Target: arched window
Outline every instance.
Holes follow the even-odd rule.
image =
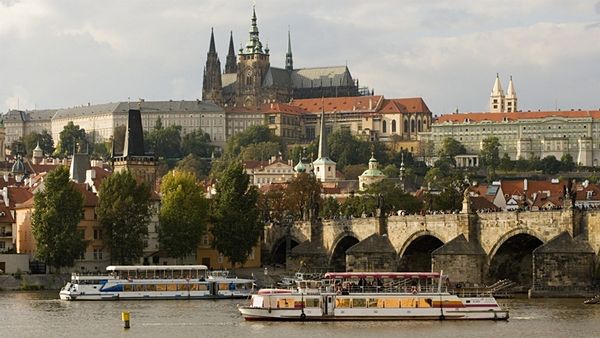
[[[411,119],[410,123],[410,127],[411,133],[414,133],[415,131],[415,120],[413,119]]]
[[[387,133],[387,123],[384,119],[384,121],[382,121],[382,131],[383,133]]]
[[[404,121],[404,133],[408,133],[409,124],[408,119],[405,118]]]
[[[394,133],[396,132],[396,120],[392,120],[391,128],[391,132]]]
[[[422,132],[422,122],[420,118],[418,121],[418,132]]]

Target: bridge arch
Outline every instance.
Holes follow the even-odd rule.
[[[273,264],[278,264],[285,265],[287,257],[286,252],[286,235],[276,240],[271,248],[270,253],[270,262]],[[291,235],[290,242],[290,249],[292,249],[300,243],[298,239]]]
[[[537,248],[545,243],[544,237],[532,230],[523,228],[519,228],[511,231],[503,235],[492,248],[488,257],[488,271],[486,279],[489,284],[502,279],[509,279],[524,288],[531,288],[533,280],[533,251]]]
[[[431,271],[431,253],[436,249],[444,245],[443,237],[436,233],[428,230],[423,230],[415,233],[408,238],[403,245],[398,253],[397,268],[398,271]]]
[[[346,231],[338,236],[333,243],[331,253],[329,260],[329,268],[333,271],[346,271],[346,251],[351,247],[359,243],[359,237],[352,232]]]

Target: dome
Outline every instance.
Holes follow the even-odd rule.
[[[365,176],[378,177],[385,176],[385,175],[381,170],[377,169],[368,169],[364,171],[361,176]]]
[[[302,173],[306,172],[306,167],[302,161],[300,159],[298,163],[294,168],[294,171],[299,172],[297,173]]]
[[[25,172],[25,166],[20,156],[16,158],[16,160],[12,167],[11,172],[14,174],[24,174]]]

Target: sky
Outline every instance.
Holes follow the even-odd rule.
[[[512,74],[521,110],[600,109],[600,0],[318,0],[255,0],[261,41],[270,47],[271,66],[284,67],[288,26],[291,32],[295,68],[347,64],[354,78],[388,98],[422,97],[435,115],[456,111],[486,111],[495,76],[498,72],[505,91]],[[253,2],[248,0],[0,0],[0,110],[57,108],[130,100],[191,100],[201,97],[203,68],[206,61],[211,27],[214,27],[217,50],[224,68],[230,30],[233,34],[236,49],[247,41]]]

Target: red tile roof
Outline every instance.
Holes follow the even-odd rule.
[[[296,99],[289,103],[291,105],[302,108],[307,112],[316,113],[323,111],[327,112],[340,111],[366,111],[375,112],[381,105],[383,100],[383,96],[367,96],[345,97],[314,98],[312,99]]]
[[[430,111],[423,99],[419,97],[413,98],[405,98],[389,99],[385,99],[381,108],[378,112],[385,113],[418,113],[425,112],[429,113]]]
[[[83,183],[74,183],[74,185],[75,189],[81,193],[82,193],[84,200],[84,207],[96,207],[98,203],[98,197],[94,193],[89,190],[87,184]]]
[[[448,114],[442,115],[436,119],[436,123],[452,122],[461,123],[467,119],[473,122],[490,121],[490,122],[513,121],[532,119],[538,119],[554,117],[567,118],[584,118],[588,117],[594,119],[600,119],[600,111],[596,110],[594,111],[586,110],[578,111],[556,111],[512,112],[497,113],[487,112],[474,112],[470,113]]]
[[[14,221],[14,217],[13,219],[12,214],[9,209],[3,202],[0,202],[0,222],[3,223],[13,223]]]
[[[8,194],[10,206],[12,208],[14,208],[16,204],[24,203],[25,202],[33,198],[33,193],[30,191],[25,187],[19,186],[21,187],[8,187]]]

